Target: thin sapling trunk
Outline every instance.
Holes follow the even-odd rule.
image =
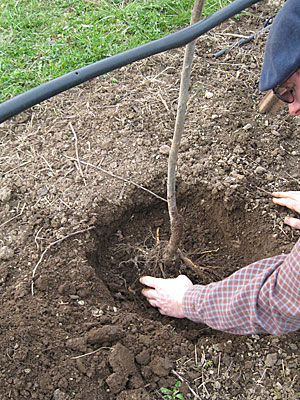
[[[189,92],[191,70],[196,41],[195,40],[186,46],[181,77],[180,89],[179,93],[177,113],[172,143],[168,163],[168,170],[167,193],[168,207],[171,229],[170,239],[164,255],[166,261],[171,260],[177,252],[183,233],[183,218],[178,211],[176,201],[176,171],[178,154],[181,138],[183,133],[185,117]],[[195,0],[191,16],[191,25],[199,21],[201,16],[204,3],[205,0]]]

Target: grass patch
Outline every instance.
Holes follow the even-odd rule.
[[[194,0],[75,0],[54,0],[50,2],[46,0],[0,0],[0,102],[23,92],[44,82],[91,63],[164,36],[175,31],[189,23],[190,13]],[[207,16],[229,3],[229,0],[206,0],[203,16]]]

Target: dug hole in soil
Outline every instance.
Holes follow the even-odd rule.
[[[266,35],[258,35],[255,40],[216,59],[212,55],[234,42],[238,35],[249,35],[261,28],[266,18],[276,11],[277,4],[264,2],[251,8],[250,12],[219,26],[197,41],[186,124],[178,161],[177,194],[178,207],[184,219],[184,234],[181,249],[196,266],[190,268],[179,262],[166,267],[153,254],[153,249],[169,238],[169,221],[166,198],[167,161],[175,122],[183,49],[174,50],[139,62],[73,89],[27,111],[1,125],[0,249],[1,333],[0,399],[51,399],[55,400],[92,399],[143,400],[164,398],[159,388],[173,388],[177,381],[183,381],[180,389],[185,399],[298,399],[300,391],[299,352],[299,332],[277,337],[269,335],[236,336],[215,331],[201,324],[165,317],[149,306],[141,294],[140,276],[146,274],[169,277],[186,274],[196,283],[206,284],[223,278],[253,261],[290,251],[300,234],[283,224],[284,217],[292,213],[272,204],[270,193],[275,190],[297,190],[299,186],[299,167],[298,122],[283,108],[275,115],[258,114],[258,104],[263,95],[257,91]]]

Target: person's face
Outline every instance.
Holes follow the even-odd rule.
[[[293,116],[297,116],[300,115],[300,69],[299,69],[291,75],[284,83],[284,87],[285,86],[290,90],[292,90],[293,94],[294,100],[292,103],[288,104],[290,114]]]

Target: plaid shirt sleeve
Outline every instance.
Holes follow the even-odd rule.
[[[300,239],[290,254],[277,256],[259,261],[239,270],[224,280],[206,285],[195,285],[185,293],[183,304],[183,309],[187,318],[196,322],[202,322],[215,329],[236,334],[270,333],[276,335],[284,334],[300,329]]]

